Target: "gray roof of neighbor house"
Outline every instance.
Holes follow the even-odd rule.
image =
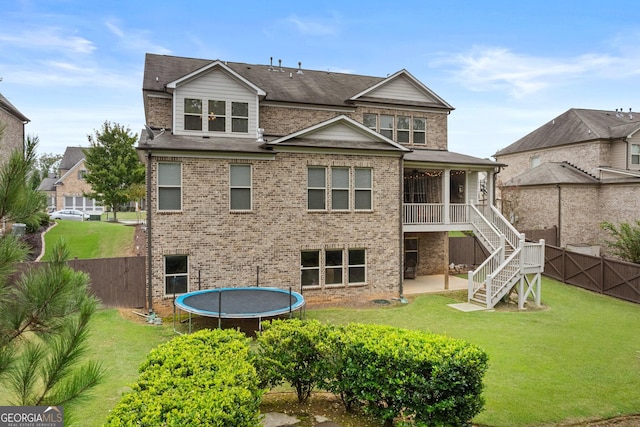
[[[507,147],[498,151],[494,157],[527,151],[596,140],[610,140],[623,138],[640,129],[640,113],[616,111],[581,109],[570,109]]]
[[[75,166],[78,162],[85,158],[83,150],[89,149],[87,147],[67,147],[60,162],[59,169],[62,170],[69,170]]]
[[[14,106],[9,102],[7,98],[0,94],[0,108],[4,109],[17,118],[21,121],[24,122],[29,122],[30,120],[25,116]]]
[[[325,71],[320,71],[286,67],[229,62],[223,62],[227,67],[240,76],[266,92],[264,101],[271,101],[334,106],[353,107],[350,98],[384,81],[386,78]],[[143,81],[143,90],[147,91],[166,92],[166,85],[217,61],[152,54],[147,53],[145,57],[145,65]],[[450,111],[454,108],[439,98],[437,102],[411,103],[412,105],[439,109]],[[359,100],[372,100],[364,96]],[[433,92],[433,97],[438,98]]]
[[[517,176],[511,179],[504,184],[506,187],[562,184],[596,184],[600,181],[595,177],[576,167],[567,162],[547,162],[528,170]]]
[[[42,180],[40,184],[39,183],[38,191],[55,191],[55,184],[59,178],[55,177],[47,177]]]

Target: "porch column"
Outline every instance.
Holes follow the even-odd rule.
[[[487,173],[487,177],[485,185],[486,185],[487,193],[487,205],[492,207],[495,203],[495,197],[494,178],[495,172],[496,171],[492,170]]]
[[[444,224],[450,224],[450,196],[450,169],[445,169],[443,175],[443,206],[444,210],[443,215]]]

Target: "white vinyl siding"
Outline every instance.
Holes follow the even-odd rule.
[[[225,101],[225,133],[230,136],[243,137],[254,137],[258,126],[258,102],[257,95],[222,71],[215,70],[177,87],[174,93],[174,135],[207,135],[215,132],[208,132],[209,101]],[[184,115],[185,99],[202,99],[202,130],[185,130]],[[232,132],[232,102],[248,104],[248,117],[239,119],[246,121],[246,132]],[[221,134],[216,128],[215,134]]]
[[[440,102],[423,91],[419,89],[405,78],[401,77],[391,81],[370,93],[367,94],[368,97],[377,98],[399,100],[405,101],[424,102],[435,103]]]

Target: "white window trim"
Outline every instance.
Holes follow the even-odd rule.
[[[324,249],[305,249],[300,251],[300,258],[303,252],[314,252],[318,253],[318,266],[310,267],[303,267],[300,261],[300,277],[302,277],[302,271],[313,270],[318,271],[318,279],[319,283],[316,285],[309,285],[303,286],[301,282],[300,285],[303,289],[322,289],[355,286],[360,286],[367,285],[368,281],[367,254],[367,249],[363,247],[352,247],[354,248],[345,247],[341,248],[337,247],[332,247]],[[326,264],[326,255],[328,251],[342,251],[342,266],[332,266],[328,267]],[[328,269],[338,269],[342,269],[342,279],[341,283],[332,283],[330,284],[326,282],[326,274]],[[364,270],[364,281],[360,282],[349,282],[349,269],[352,267],[362,267]],[[350,264],[349,251],[353,250],[360,250],[364,252],[364,264]]]
[[[366,248],[349,248],[344,251],[346,251],[347,277],[347,286],[362,285],[368,283],[367,255],[367,251]],[[349,269],[352,267],[364,267],[364,282],[350,282],[349,277]],[[362,250],[364,253],[364,264],[351,264],[349,254],[350,250]]]
[[[253,168],[251,164],[229,164],[229,212],[249,212],[253,211]],[[232,209],[232,189],[249,189],[250,194],[249,195],[250,198],[249,209]],[[233,186],[231,182],[231,171],[234,166],[245,167],[249,167],[249,186],[238,186],[240,185]]]
[[[184,204],[183,203],[184,190],[182,185],[183,181],[183,166],[181,162],[158,162],[158,167],[156,183],[156,212],[182,212]],[[180,185],[160,185],[159,180],[160,182],[159,175],[160,164],[176,164],[180,165]],[[160,188],[180,188],[180,209],[160,209]]]
[[[353,188],[354,199],[353,206],[354,211],[361,212],[369,212],[373,211],[374,201],[373,182],[374,184],[374,173],[373,168],[367,167],[355,167],[353,175],[354,175]],[[370,187],[364,188],[360,188],[356,186],[356,179],[355,179],[358,170],[366,170],[370,171],[370,177],[371,183]],[[356,195],[358,191],[368,191],[370,194],[370,204],[369,208],[365,209],[358,209],[356,203]]]
[[[175,294],[173,293],[167,293],[167,287],[166,285],[167,277],[176,277],[185,276],[187,281],[186,286],[187,284],[185,293],[189,292],[190,282],[189,277],[190,267],[190,263],[189,256],[185,254],[168,254],[163,256],[164,269],[163,270],[163,292],[165,297],[172,296]],[[187,258],[187,269],[186,273],[172,274],[167,274],[166,270],[168,269],[166,264],[167,260],[167,256],[183,256]],[[183,295],[184,293],[177,293],[176,291],[175,295]]]
[[[312,212],[324,212],[328,211],[328,196],[329,190],[327,184],[329,180],[328,172],[329,168],[325,166],[308,166],[307,169],[307,211]],[[309,190],[324,190],[324,208],[320,209],[311,209],[309,206]],[[324,169],[324,187],[313,187],[309,185],[309,169]]]
[[[351,198],[352,192],[352,172],[350,167],[339,166],[335,166],[330,168],[331,172],[331,186],[330,190],[331,194],[330,201],[331,199],[331,206],[329,210],[339,212],[347,212],[351,210],[352,202]],[[347,171],[347,187],[333,187],[333,174],[336,169],[345,170]],[[338,208],[334,208],[334,204],[333,200],[334,198],[333,193],[334,189],[340,191],[347,191],[347,207],[343,209]]]

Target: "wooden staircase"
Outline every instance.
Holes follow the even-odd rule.
[[[536,305],[540,305],[540,292],[541,274],[544,268],[544,239],[537,243],[526,242],[524,234],[518,232],[494,206],[485,206],[482,213],[473,203],[470,207],[470,219],[475,235],[491,254],[475,271],[469,273],[468,301],[492,308],[516,286],[518,293],[518,306],[522,310],[528,297],[533,294]]]

